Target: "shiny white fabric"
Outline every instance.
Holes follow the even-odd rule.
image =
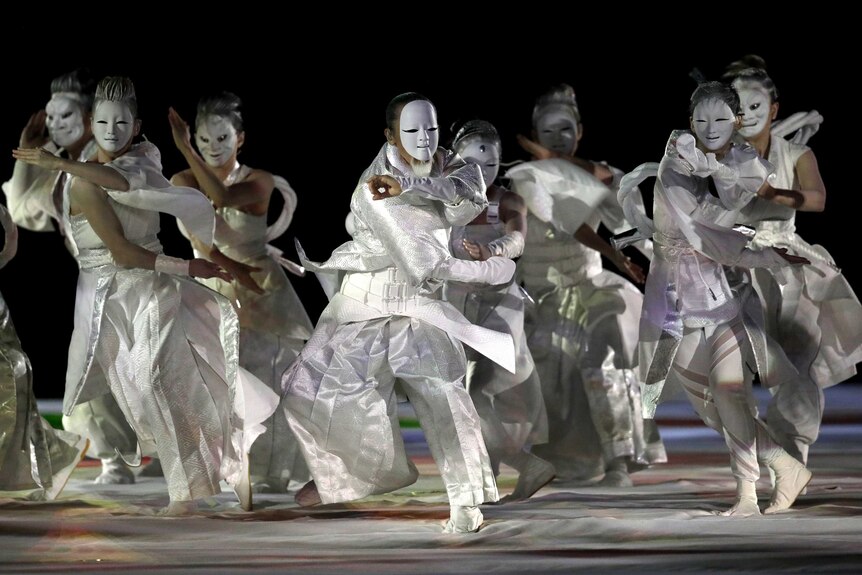
[[[524,296],[521,289],[513,282],[503,286],[485,286],[447,281],[444,297],[466,316],[470,322],[493,330],[510,334],[515,344],[516,369],[513,374],[472,350],[467,350],[468,363],[466,385],[482,421],[482,429],[494,471],[498,470],[499,462],[507,456],[516,454],[531,445],[547,442],[547,416],[540,383],[527,343],[524,328]],[[454,256],[467,260],[472,259],[463,247],[462,240],[467,239],[484,245],[505,236],[505,224],[499,222],[495,224],[484,224],[453,227],[450,247]],[[511,255],[520,257],[521,249]]]
[[[149,270],[117,268],[106,248],[82,215],[66,218],[80,268],[75,315],[75,327],[69,355],[65,409],[67,415],[75,404],[110,391],[136,433],[143,452],[159,454],[172,502],[195,499],[219,493],[220,478],[235,486],[242,479],[241,458],[264,428],[260,425],[276,408],[277,396],[237,365],[239,328],[235,312],[225,298],[193,281]],[[160,210],[183,217],[185,226],[203,239],[213,230],[213,209],[205,197],[194,189],[172,187],[162,175],[157,148],[144,142],[110,164],[130,181],[129,192],[108,191],[108,197],[128,240],[157,253],[161,251],[157,238]]]
[[[762,249],[769,247],[786,247],[790,253],[807,257],[813,264],[795,268],[778,282],[771,277],[768,270],[758,270],[754,275],[754,284],[764,303],[769,328],[800,372],[807,375],[822,388],[834,385],[856,374],[856,363],[862,361],[862,306],[852,288],[840,272],[831,256],[822,246],[808,244],[795,230],[795,211],[788,209],[780,214],[764,214],[762,219],[746,221],[756,225],[756,235],[752,245]],[[795,168],[796,162],[809,148],[791,143],[774,135],[771,139],[769,161],[776,169],[769,182],[776,188],[799,189]]]
[[[644,383],[644,415],[651,418],[663,393],[663,386],[685,325],[691,328],[712,326],[728,322],[741,313],[762,381],[768,386],[798,376],[781,351],[763,331],[759,305],[749,295],[746,267],[768,267],[780,271],[786,263],[774,250],[759,251],[747,248],[748,237],[732,229],[740,217],[740,211],[755,198],[771,167],[749,147],[734,145],[721,161],[725,167],[739,172],[726,182],[719,171],[708,178],[694,176],[691,167],[678,154],[675,141],[685,131],[676,131],[671,134],[660,167],[654,194],[655,255],[650,266],[640,327],[639,361],[641,378]],[[710,193],[708,179],[715,183],[716,195]],[[729,266],[738,266],[739,270],[729,277]]]
[[[33,231],[51,231],[55,229],[55,222],[60,221],[61,197],[65,176],[63,172],[48,170],[16,160],[11,179],[2,184],[2,189],[7,198],[7,205],[13,221],[18,226]],[[95,140],[90,140],[76,160],[83,161],[90,159],[96,152]],[[51,142],[42,147],[54,155],[59,155],[64,151]]]
[[[280,396],[282,375],[297,356],[311,334],[313,327],[307,313],[279,262],[272,256],[267,244],[273,233],[284,233],[280,223],[268,228],[266,215],[253,215],[231,207],[216,209],[214,245],[226,256],[262,270],[251,274],[265,293],[259,294],[247,289],[235,281],[227,282],[217,278],[198,280],[233,301],[239,319],[240,329],[239,364],[257,377]],[[282,409],[277,409],[265,423],[266,432],[257,439],[252,447],[250,459],[252,482],[265,481],[274,489],[285,490],[290,480],[305,482],[309,477],[307,467]],[[296,196],[283,179],[276,177],[282,184],[285,202],[279,221],[289,224],[296,206]],[[252,170],[242,165],[233,181],[242,182]]]
[[[541,382],[548,415],[549,435],[547,444],[536,447],[532,452],[556,466],[558,478],[585,480],[602,476],[607,460],[627,456],[631,462],[644,464],[665,461],[664,449],[651,423],[645,431],[636,369],[637,324],[643,298],[639,290],[621,276],[603,269],[600,254],[579,242],[572,236],[583,223],[595,228],[607,212],[616,216],[608,221],[614,229],[626,226],[614,192],[587,172],[563,160],[546,160],[518,165],[512,189],[524,198],[529,210],[525,250],[518,263],[518,278],[536,302],[527,308],[525,320],[528,342]],[[616,205],[606,210],[599,208],[608,201]]]
[[[799,459],[803,459],[808,447],[818,436],[823,407],[822,389],[848,379],[856,373],[856,364],[862,360],[862,307],[855,293],[823,246],[808,244],[795,230],[795,210],[787,208],[777,210],[762,199],[747,212],[747,222],[756,226],[756,236],[751,244],[762,249],[770,247],[786,248],[789,253],[806,257],[812,262],[776,277],[767,269],[756,269],[753,274],[754,286],[763,303],[767,330],[779,343],[802,377],[778,387],[767,411],[767,420],[783,447]],[[769,179],[772,186],[784,189],[800,189],[795,168],[798,159],[810,149],[793,143],[773,134],[770,144],[769,161],[776,167]]]
[[[66,431],[53,429],[39,414],[33,390],[32,369],[28,358],[22,348],[4,299],[0,293],[0,490],[21,490],[39,488],[55,497],[62,486],[54,483],[64,483],[66,478],[57,477],[60,472],[77,463],[81,456],[80,436]],[[17,234],[8,212],[0,204],[0,222],[5,232],[5,241],[0,259],[0,269],[13,257],[17,246]]]
[[[11,180],[3,184],[12,218],[21,227],[34,231],[54,231],[56,223],[62,221],[63,190],[69,174],[50,170],[16,161]],[[135,435],[112,396],[108,395],[76,406],[71,414],[63,416],[63,428],[90,439],[89,455],[103,459],[115,458],[117,449],[123,452],[133,452],[135,448]],[[95,140],[91,139],[83,149],[77,160],[86,161],[95,155],[97,148]],[[55,155],[59,155],[64,151],[50,141],[44,148]]]
[[[396,385],[413,404],[443,477],[451,504],[469,506],[497,499],[497,491],[480,428],[479,418],[463,384],[466,362],[460,338],[515,366],[511,337],[471,325],[450,305],[436,299],[441,282],[431,274],[449,257],[448,240],[450,225],[470,222],[487,204],[478,167],[464,164],[448,151],[437,149],[430,178],[416,178],[393,146],[385,145],[360,179],[350,203],[356,227],[351,241],[336,249],[328,261],[318,265],[300,256],[306,268],[319,273],[346,272],[339,290],[323,313],[309,342],[283,378],[288,421],[300,442],[323,503],[356,499],[411,484],[417,477],[416,469],[407,458],[399,431],[396,406]],[[403,194],[375,202],[365,182],[373,174],[388,174],[401,180]]]

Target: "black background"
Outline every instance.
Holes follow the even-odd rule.
[[[441,127],[447,128],[453,121],[477,116],[493,122],[504,136],[504,162],[526,157],[514,141],[517,133],[529,134],[533,99],[551,83],[567,82],[575,87],[585,127],[578,155],[629,170],[644,161],[659,161],[670,130],[688,127],[688,99],[695,85],[687,74],[696,65],[711,79],[717,79],[726,63],[752,51],[764,57],[781,94],[780,118],[797,111],[819,110],[826,120],[812,142],[829,195],[825,213],[798,215],[797,225],[804,239],[827,246],[853,286],[862,286],[862,275],[855,262],[859,226],[856,173],[858,91],[850,88],[858,58],[838,20],[796,19],[798,30],[743,42],[735,36],[720,41],[667,31],[641,30],[636,37],[611,29],[605,20],[589,40],[579,33],[586,24],[527,35],[461,36],[449,46],[420,49],[406,42],[397,26],[382,26],[370,36],[393,39],[379,42],[357,33],[307,42],[284,30],[281,37],[269,30],[266,44],[245,40],[230,48],[229,39],[210,38],[219,29],[190,30],[185,43],[169,42],[158,51],[151,47],[162,39],[158,30],[124,48],[120,57],[95,49],[76,56],[62,50],[28,59],[24,44],[12,42],[3,47],[15,56],[5,63],[4,115],[0,134],[8,152],[1,167],[3,180],[10,178],[13,164],[10,154],[29,115],[47,103],[51,78],[76,67],[87,66],[97,75],[127,75],[135,81],[145,136],[160,148],[166,177],[185,167],[171,140],[166,111],[171,104],[192,124],[197,98],[208,91],[228,89],[243,97],[246,139],[239,161],[284,176],[297,191],[299,202],[292,226],[275,244],[294,256],[293,237],[299,238],[312,259],[323,259],[348,236],[342,227],[356,181],[383,144],[384,108],[391,97],[405,91],[420,91],[436,104]],[[67,348],[71,332],[77,269],[58,234],[20,231],[19,256],[0,272],[0,290],[9,305],[23,345],[34,365],[36,394],[40,397],[62,397]],[[290,278],[314,321],[326,303],[314,277]],[[169,254],[188,257],[191,253],[171,222],[163,218],[163,241]],[[801,33],[816,29],[828,42],[809,42]],[[690,22],[692,32],[698,32],[700,22]]]

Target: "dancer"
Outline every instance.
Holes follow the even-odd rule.
[[[583,130],[574,90],[565,84],[554,87],[537,99],[533,112],[534,140],[520,138],[521,144],[537,158],[507,171],[513,191],[522,196],[529,210],[526,240],[523,254],[518,263],[518,277],[537,304],[526,315],[528,340],[543,388],[549,422],[549,441],[532,452],[555,465],[559,479],[617,487],[632,486],[630,472],[667,459],[655,423],[643,420],[636,366],[637,328],[643,296],[631,282],[601,267],[603,255],[636,283],[643,283],[643,270],[594,231],[601,221],[614,231],[629,228],[608,184],[615,187],[616,173],[606,165],[584,160],[575,156]]]
[[[790,142],[771,133],[773,122],[778,112],[778,91],[766,70],[763,60],[753,55],[729,65],[725,76],[731,80],[741,99],[741,125],[739,134],[776,169],[768,179],[769,190],[765,197],[756,199],[743,213],[745,222],[756,227],[753,246],[762,249],[773,247],[786,249],[789,253],[807,258],[812,263],[775,276],[769,268],[753,270],[754,285],[763,302],[767,329],[793,363],[801,376],[776,387],[767,410],[767,423],[782,447],[803,463],[807,464],[808,451],[818,436],[824,408],[823,389],[856,375],[856,364],[862,360],[862,305],[830,255],[822,246],[808,244],[795,230],[795,211],[824,211],[826,191],[813,151],[808,147]]]
[[[60,494],[72,472],[87,451],[88,440],[70,432],[55,429],[40,416],[33,391],[32,371],[28,357],[22,350],[6,303],[0,293],[0,491],[34,490],[29,495],[30,499],[53,500]],[[14,257],[17,247],[17,230],[4,206],[0,205],[0,223],[5,233],[5,240],[0,256],[0,269]]]
[[[64,193],[64,218],[80,267],[73,338],[69,354],[65,403],[66,414],[78,403],[108,392],[113,394],[138,437],[140,452],[126,457],[157,452],[162,464],[171,503],[163,512],[169,515],[185,514],[195,509],[195,500],[220,493],[219,481],[224,478],[236,491],[243,509],[251,509],[251,495],[246,454],[256,436],[263,430],[259,424],[273,413],[278,399],[255,378],[237,366],[238,321],[227,299],[181,276],[231,278],[215,264],[203,259],[184,260],[163,255],[158,239],[159,209],[179,218],[194,236],[211,243],[214,224],[213,207],[198,190],[174,187],[161,175],[159,150],[149,142],[132,144],[140,129],[134,86],[128,78],[106,77],[98,84],[93,112],[93,131],[99,147],[96,162],[82,163],[57,157],[40,149],[17,149],[12,153],[19,160],[69,172],[73,176]]]
[[[281,252],[267,243],[284,233],[290,223],[297,203],[296,194],[283,178],[238,163],[237,156],[246,138],[241,111],[241,101],[235,94],[224,92],[199,101],[195,123],[195,140],[200,154],[191,145],[189,127],[173,108],[169,114],[174,141],[190,168],[171,177],[172,184],[200,189],[216,207],[216,225],[213,246],[208,246],[191,237],[196,255],[217,263],[235,277],[230,283],[217,278],[200,280],[234,302],[240,323],[239,364],[280,394],[282,375],[299,353],[312,331],[311,322],[282,267]],[[250,454],[252,486],[256,492],[285,492],[291,480],[305,483],[309,478],[308,469],[282,410],[278,408],[266,425],[267,431],[257,439]],[[283,210],[274,225],[267,227],[267,214],[273,189],[279,190],[284,200]],[[294,271],[300,267],[286,262]]]
[[[394,97],[386,109],[386,142],[369,168],[363,173],[351,199],[355,228],[352,240],[336,249],[329,260],[319,265],[308,261],[298,246],[304,266],[320,275],[329,272],[344,274],[338,290],[323,313],[310,340],[283,379],[288,420],[300,442],[314,479],[296,495],[300,503],[347,501],[412,485],[419,474],[405,452],[397,417],[395,383],[413,405],[445,485],[452,510],[446,532],[475,532],[483,521],[478,505],[499,498],[476,411],[464,385],[466,362],[462,341],[514,372],[514,351],[511,336],[471,325],[455,308],[438,299],[443,280],[477,281],[502,285],[511,279],[515,265],[507,258],[493,257],[481,263],[452,258],[447,244],[451,225],[463,225],[474,219],[487,205],[480,170],[437,146],[439,137],[436,110],[428,99],[413,92]]]
[[[85,162],[95,155],[97,147],[91,128],[91,114],[96,83],[85,69],[77,69],[52,79],[51,97],[44,109],[32,115],[22,132],[19,143],[20,148],[43,148],[54,155]],[[97,484],[132,484],[136,476],[117,453],[134,451],[136,439],[121,410],[111,395],[104,395],[76,406],[70,415],[64,415],[62,421],[65,429],[90,439],[89,453],[101,459],[101,472],[93,481]],[[67,177],[65,172],[48,169],[16,160],[11,180],[2,184],[12,218],[22,228],[39,232],[61,231],[62,194]]]
[[[808,260],[779,249],[754,250],[746,247],[749,236],[733,229],[741,209],[755,198],[766,180],[770,166],[749,147],[733,144],[732,137],[738,122],[739,98],[732,88],[716,81],[699,85],[690,99],[691,131],[673,131],[660,166],[654,196],[654,223],[641,214],[636,219],[642,235],[654,238],[655,254],[650,266],[640,330],[640,368],[644,386],[644,414],[652,418],[667,378],[679,383],[704,422],[724,435],[731,457],[731,467],[737,482],[736,503],[721,515],[741,517],[759,514],[755,484],[760,475],[760,461],[776,472],[776,485],[765,514],[789,508],[811,477],[811,473],[772,440],[766,427],[758,418],[746,365],[757,366],[763,384],[770,386],[799,376],[785,358],[766,354],[773,349],[758,321],[760,313],[758,298],[752,296],[745,268],[764,267],[776,270],[792,264],[805,264]]]
[[[483,435],[495,475],[499,475],[500,461],[517,470],[519,474],[515,489],[505,500],[526,499],[554,478],[555,471],[552,465],[529,452],[529,446],[547,441],[547,418],[541,387],[524,333],[524,294],[515,282],[500,286],[486,286],[452,281],[445,285],[445,298],[464,314],[471,323],[512,335],[516,351],[516,372],[512,374],[484,356],[468,349],[466,385],[481,420]],[[450,244],[453,256],[467,260],[486,260],[490,257],[499,256],[515,259],[522,254],[526,229],[526,207],[520,197],[495,183],[499,169],[501,142],[497,130],[489,122],[473,120],[464,124],[456,134],[451,148],[463,159],[480,167],[487,189],[488,207],[467,226],[453,226]]]

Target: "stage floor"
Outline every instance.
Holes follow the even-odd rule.
[[[422,477],[410,488],[348,504],[299,509],[290,495],[255,495],[256,511],[241,512],[229,490],[200,508],[196,515],[178,519],[153,516],[167,501],[163,479],[140,478],[135,486],[96,486],[91,483],[99,468],[87,460],[78,467],[59,501],[48,503],[26,502],[0,493],[0,573],[195,573],[220,574],[263,573],[547,573],[788,572],[859,573],[862,569],[862,384],[848,384],[827,390],[827,415],[821,437],[811,452],[812,483],[791,511],[767,517],[736,519],[716,516],[733,501],[734,484],[723,439],[698,423],[686,403],[665,404],[658,416],[669,455],[669,463],[634,474],[634,488],[612,489],[552,483],[527,502],[482,507],[487,522],[477,534],[447,535],[440,532],[449,511],[442,483],[419,430],[405,429],[404,434]],[[509,493],[516,483],[513,471],[505,467],[499,482],[501,494]],[[769,494],[766,471],[758,486],[763,499]]]

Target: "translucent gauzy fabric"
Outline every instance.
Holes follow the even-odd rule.
[[[494,471],[498,470],[500,460],[508,455],[513,455],[534,444],[544,443],[547,439],[547,416],[540,382],[526,340],[524,329],[524,294],[514,281],[505,286],[485,286],[447,281],[444,297],[466,316],[470,322],[493,330],[510,334],[515,344],[516,364],[515,374],[510,372],[472,350],[467,350],[468,363],[466,384],[482,421],[482,429]],[[468,260],[472,259],[463,247],[462,239],[486,244],[505,235],[505,224],[497,223],[454,227],[452,233],[451,248],[454,256]]]
[[[301,445],[323,503],[346,501],[412,484],[418,474],[405,453],[397,421],[396,387],[412,402],[445,482],[451,504],[472,506],[498,497],[477,413],[464,386],[466,361],[461,341],[467,341],[515,369],[511,337],[472,325],[453,307],[437,298],[442,282],[432,276],[437,267],[451,257],[448,247],[450,226],[467,224],[487,206],[480,170],[439,148],[429,178],[416,178],[393,146],[385,145],[360,179],[350,202],[355,224],[353,240],[336,249],[329,260],[319,265],[300,256],[306,268],[320,274],[341,273],[340,289],[323,313],[309,342],[283,378],[287,417]],[[365,182],[373,174],[390,174],[401,182],[403,194],[375,202]]]
[[[548,443],[535,447],[533,452],[556,466],[558,478],[585,480],[601,476],[609,459],[627,456],[632,463],[648,464],[665,460],[665,454],[655,427],[648,423],[645,431],[641,410],[640,386],[635,372],[638,323],[642,300],[641,292],[623,277],[602,268],[600,254],[579,242],[572,236],[582,224],[597,226],[604,211],[598,208],[605,202],[616,202],[615,195],[603,184],[586,172],[570,164],[560,166],[549,181],[544,162],[531,171],[531,162],[518,166],[521,175],[512,182],[513,190],[520,195],[523,185],[527,184],[528,223],[525,250],[518,263],[518,278],[536,303],[527,307],[525,321],[528,345],[532,353],[543,389],[549,424]],[[583,199],[577,199],[581,185],[588,192]],[[617,220],[609,224],[616,228],[623,224]],[[544,198],[534,209],[535,198]]]
[[[214,243],[225,256],[261,269],[251,275],[265,292],[259,295],[234,281],[226,282],[218,278],[198,280],[222,294],[235,304],[240,324],[239,364],[257,377],[275,392],[281,395],[281,376],[298,355],[313,329],[310,319],[282,267],[266,248],[269,235],[266,215],[253,215],[228,206],[216,210],[216,223]],[[253,481],[265,478],[269,482],[277,482],[285,488],[290,480],[307,481],[309,474],[296,440],[291,432],[282,409],[277,409],[265,424],[268,430],[255,441],[251,451],[251,473]],[[296,205],[296,196],[292,193],[292,202],[285,201],[282,220],[289,223]],[[252,170],[242,165],[234,182],[244,180]]]
[[[173,502],[200,498],[220,492],[220,478],[235,486],[241,479],[242,455],[263,430],[261,423],[274,412],[279,398],[256,378],[238,366],[239,324],[229,300],[191,280],[149,270],[117,268],[106,248],[82,214],[66,219],[80,268],[64,408],[67,413],[78,403],[110,391],[136,433],[143,453],[158,453]],[[205,241],[212,240],[213,208],[198,190],[171,186],[162,175],[157,148],[144,142],[110,164],[130,181],[129,192],[108,192],[109,200],[129,241],[158,253],[162,251],[156,237],[159,227],[159,209],[181,218],[186,228]]]
[[[32,369],[28,358],[22,348],[13,324],[8,307],[0,293],[0,490],[24,490],[41,488],[48,499],[58,495],[71,471],[81,458],[86,442],[78,435],[65,431],[53,429],[39,414],[33,390]],[[4,207],[0,204],[0,223],[6,232],[3,250],[0,254],[0,269],[14,256],[17,239],[14,225]]]
[[[786,248],[789,253],[806,257],[812,264],[793,268],[777,278],[769,269],[756,269],[753,274],[754,285],[763,303],[767,330],[779,343],[802,377],[797,385],[783,385],[776,389],[768,413],[771,428],[780,434],[784,448],[797,455],[801,444],[811,444],[817,437],[823,406],[821,389],[843,381],[856,374],[856,364],[862,360],[862,306],[853,290],[823,246],[809,244],[796,233],[794,209],[776,207],[766,200],[756,200],[745,213],[748,223],[755,225],[757,231],[752,245],[764,250],[769,247]],[[768,179],[773,187],[785,189],[800,189],[795,169],[797,160],[810,149],[773,135],[770,144],[769,160],[776,170]]]
[[[741,313],[761,379],[768,387],[795,378],[798,374],[776,343],[764,330],[761,310],[757,298],[752,298],[747,268],[766,267],[779,272],[787,263],[773,250],[758,251],[747,248],[748,238],[732,228],[740,218],[740,212],[755,196],[771,168],[751,147],[734,145],[720,162],[731,170],[705,178],[692,175],[691,167],[678,155],[675,142],[686,131],[675,131],[671,135],[660,166],[654,196],[655,255],[650,266],[640,327],[639,361],[641,378],[644,384],[644,415],[651,418],[664,392],[668,394],[675,390],[662,388],[685,328],[696,328],[727,323]],[[708,179],[714,180],[717,194],[710,193]]]

